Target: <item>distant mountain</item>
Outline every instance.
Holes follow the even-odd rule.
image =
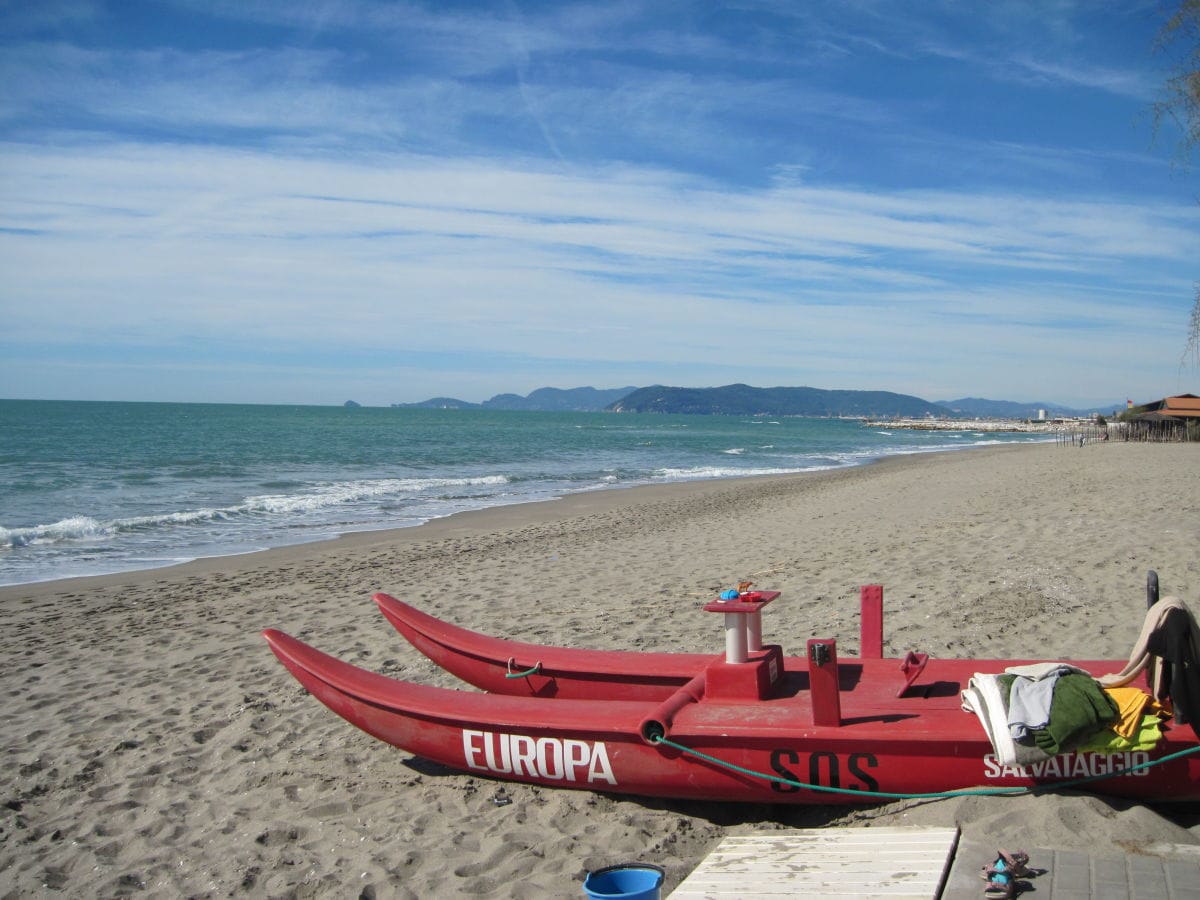
[[[395,403],[390,405],[394,408],[416,408],[439,409],[480,409],[480,404],[459,400],[455,398],[437,397],[425,401],[410,403]]]
[[[481,403],[473,403],[452,398],[440,397],[420,402],[391,404],[397,408],[520,410],[527,411],[602,411],[611,404],[637,389],[633,386],[614,389],[596,389],[589,386],[571,389],[539,388],[525,397],[511,393],[499,394]]]
[[[1021,419],[1036,418],[1041,409],[1050,417],[1079,417],[1101,413],[1107,415],[1124,407],[1123,402],[1081,411],[1053,403],[1000,401],[977,398],[932,402],[913,396],[883,391],[829,390],[806,387],[755,388],[741,383],[713,388],[662,387],[601,389],[586,387],[567,389],[543,387],[523,397],[513,393],[498,394],[480,404],[449,397],[438,397],[415,403],[392,403],[397,408],[559,411],[665,412],[698,414],[811,416],[816,417],[918,417]]]
[[[1119,403],[1086,409],[1072,409],[1059,404],[1043,402],[1026,402],[1000,401],[977,398],[964,398],[958,400],[938,401],[939,405],[943,406],[951,410],[955,416],[971,418],[1024,419],[1036,419],[1040,410],[1045,410],[1047,417],[1083,417],[1099,413],[1107,415],[1124,408],[1124,403]]]
[[[611,405],[609,409],[615,412],[647,412],[730,415],[772,415],[826,417],[947,417],[952,415],[948,409],[913,396],[881,391],[828,390],[807,387],[754,388],[743,383],[713,388],[685,388],[658,386],[639,389]]]
[[[599,390],[591,387],[582,387],[573,389],[541,388],[524,397],[514,394],[500,394],[482,403],[483,408],[494,409],[542,411],[600,411],[636,390],[636,386]]]

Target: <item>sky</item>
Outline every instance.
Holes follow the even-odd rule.
[[[1151,116],[1174,57],[1154,47],[1165,14],[1159,0],[813,0],[809,2],[389,2],[383,0],[0,0],[0,398],[389,405],[445,395],[471,401],[544,387],[748,384],[895,391],[935,401],[971,397],[1090,406],[1200,391],[1200,372],[1183,357],[1200,269],[1200,174],[1177,163],[1177,131]]]

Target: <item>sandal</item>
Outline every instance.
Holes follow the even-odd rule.
[[[997,898],[997,900],[1011,900],[1015,895],[1015,884],[1007,874],[1001,873],[996,873],[984,888],[984,898]]]
[[[1016,878],[1027,877],[1038,874],[1035,870],[1028,869],[1029,854],[1023,851],[1010,852],[1000,848],[997,862],[1004,861],[1004,871]]]
[[[1025,851],[1010,852],[1001,848],[994,863],[981,868],[981,878],[988,882],[984,890],[984,897],[1008,900],[1016,895],[1017,885],[1016,878],[1031,877],[1041,874],[1043,870],[1037,870],[1028,868],[1029,856]]]

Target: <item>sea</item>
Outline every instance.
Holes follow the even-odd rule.
[[[1045,435],[889,430],[843,419],[309,406],[0,400],[0,584],[9,585],[161,567],[193,560],[329,539],[346,533],[409,527],[466,510],[551,499],[574,493],[673,482],[789,474],[862,465],[895,455],[952,451],[985,445],[1043,440]]]

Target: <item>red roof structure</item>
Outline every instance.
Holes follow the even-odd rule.
[[[1155,413],[1172,418],[1183,419],[1200,419],[1200,397],[1193,394],[1184,394],[1168,397],[1156,402],[1145,404],[1142,408],[1144,413]]]

